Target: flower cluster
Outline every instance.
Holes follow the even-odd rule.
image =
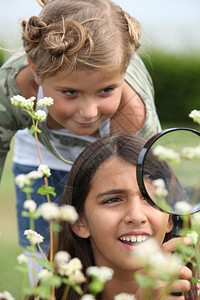
[[[98,280],[104,283],[108,280],[111,280],[113,275],[113,270],[107,267],[103,267],[91,266],[92,267],[88,267],[86,272],[88,276],[94,277],[98,278]]]
[[[168,192],[166,188],[165,187],[165,183],[163,179],[159,178],[160,179],[153,180],[153,184],[155,188],[155,196],[159,198],[165,198],[168,194]]]
[[[27,99],[20,95],[16,95],[11,98],[11,103],[15,106],[20,106],[22,108],[30,109],[32,110],[34,106],[34,102],[36,99],[35,97],[31,97],[28,99]]]
[[[54,261],[55,270],[62,276],[66,276],[70,281],[76,283],[76,284],[80,284],[86,281],[86,279],[82,272],[82,266],[81,262],[78,258],[74,258],[70,259],[71,258],[68,252],[64,251],[60,251],[55,254]]]
[[[192,210],[192,206],[188,203],[184,201],[177,201],[174,207],[175,212],[178,212],[179,215],[183,215],[190,214]]]
[[[59,221],[60,220],[66,221],[72,224],[76,222],[78,218],[78,215],[74,207],[70,205],[68,205],[58,206],[57,204],[53,203],[43,203],[43,204],[39,206],[39,210],[40,214],[44,219],[48,221],[53,220]]]
[[[31,117],[37,121],[44,122],[46,119],[47,115],[45,111],[38,108],[52,105],[54,102],[54,100],[50,97],[44,97],[43,99],[39,99],[37,103],[37,108],[37,109],[34,110],[35,101],[36,99],[35,97],[31,97],[28,99],[27,99],[20,95],[15,95],[17,96],[14,96],[10,99],[12,104],[15,106],[19,106],[25,110]]]
[[[153,154],[158,157],[158,159],[170,162],[175,162],[173,163],[179,164],[180,162],[180,154],[171,149],[166,148],[160,145],[157,145],[153,150]]]
[[[199,124],[200,124],[200,111],[198,110],[192,110],[189,115],[189,117],[193,119],[193,121]]]
[[[183,148],[181,152],[181,156],[186,159],[191,159],[200,158],[200,146],[195,146],[197,147],[187,147]]]
[[[15,300],[15,298],[7,291],[2,291],[4,292],[0,292],[0,300]]]
[[[24,235],[26,235],[28,240],[29,240],[32,245],[34,245],[39,244],[43,242],[44,237],[39,234],[35,231],[31,229],[26,230],[24,231]]]
[[[180,270],[180,266],[184,264],[183,263],[181,256],[175,253],[170,256],[168,256],[164,255],[156,241],[157,240],[152,239],[148,241],[148,246],[146,247],[140,248],[137,252],[137,249],[132,253],[134,258],[140,266],[146,270],[148,270],[149,274],[147,274],[153,278],[157,278],[163,279],[159,277],[164,271],[166,276],[170,281],[170,278],[174,278],[178,275]],[[162,266],[162,271],[160,267],[160,266]]]
[[[17,260],[20,265],[21,264],[25,263],[26,265],[28,262],[28,257],[23,253],[21,254],[17,257]]]
[[[15,177],[15,182],[17,186],[21,189],[26,186],[31,185],[33,182],[33,180],[41,178],[45,176],[49,177],[51,175],[50,168],[49,170],[48,166],[41,164],[38,168],[38,170],[36,170],[32,171],[27,174],[20,174]]]

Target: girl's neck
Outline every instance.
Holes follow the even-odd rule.
[[[138,285],[135,280],[133,272],[131,272],[130,276],[127,276],[127,273],[124,277],[121,273],[120,276],[118,276],[114,275],[112,279],[105,284],[105,287],[102,294],[102,300],[113,300],[115,295],[122,293],[126,293],[134,295],[136,292],[138,288]]]

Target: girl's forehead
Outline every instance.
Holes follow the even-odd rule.
[[[127,170],[128,167],[135,169],[136,167],[122,158],[120,157],[110,157],[101,164],[97,169],[93,177],[93,181],[97,179],[97,181],[99,177],[106,175],[106,177],[110,175],[117,175],[121,173],[123,169],[124,170]]]

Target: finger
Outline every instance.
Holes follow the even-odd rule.
[[[180,269],[179,276],[179,278],[182,279],[189,280],[191,279],[193,275],[192,272],[188,267],[184,266]]]
[[[161,248],[163,252],[167,253],[171,253],[175,251],[177,249],[177,245],[180,243],[187,245],[188,245],[188,240],[184,237],[176,237],[178,238],[174,238],[162,244]]]
[[[170,293],[186,293],[190,290],[191,286],[190,282],[189,281],[184,279],[181,279],[176,281],[172,283],[171,283],[169,287]]]

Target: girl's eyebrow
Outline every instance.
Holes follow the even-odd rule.
[[[120,86],[122,86],[120,85],[124,82],[121,81],[117,83],[115,83],[105,84],[105,86],[101,88],[97,89],[99,90],[103,90],[109,88],[116,88]],[[74,86],[75,87],[70,86],[72,87],[68,86],[69,87],[65,86],[58,86],[60,85],[54,87],[58,90],[74,90],[79,91],[79,89]]]
[[[124,190],[120,189],[115,189],[117,190],[112,190],[97,194],[97,198],[101,198],[101,197],[113,195],[117,194],[121,194],[124,193]]]

